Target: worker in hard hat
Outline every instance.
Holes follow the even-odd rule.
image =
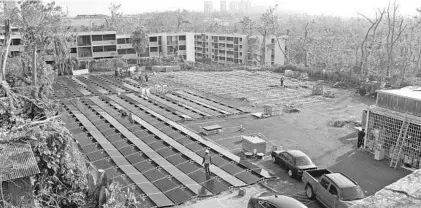
[[[202,166],[203,164],[204,166],[206,175],[209,176],[210,174],[210,172],[209,167],[212,162],[211,161],[211,157],[210,153],[208,149],[206,149],[205,154],[203,158]]]

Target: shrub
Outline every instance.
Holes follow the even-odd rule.
[[[122,68],[127,67],[127,63],[121,59],[119,58],[113,58],[109,59],[102,59],[94,60],[89,63],[89,72],[97,72],[112,71],[116,69],[117,68]]]

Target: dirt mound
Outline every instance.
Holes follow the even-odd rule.
[[[341,128],[345,126],[346,125],[348,125],[352,127],[357,127],[361,126],[361,123],[359,122],[349,120],[347,121],[343,121],[338,120],[334,121],[330,121],[328,124],[328,126],[336,127],[337,128]]]

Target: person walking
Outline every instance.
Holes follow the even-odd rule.
[[[285,86],[284,85],[284,77],[281,77],[280,81],[281,83],[281,87]]]
[[[145,81],[148,82],[148,76],[146,72],[145,75]]]
[[[358,133],[358,134],[357,148],[359,148],[364,145],[364,140],[365,134],[366,136],[365,130],[363,127]]]
[[[209,167],[212,162],[211,160],[211,156],[209,151],[207,148],[205,151],[205,157],[204,155],[202,165],[204,165],[206,175],[208,176],[210,175],[210,171]]]

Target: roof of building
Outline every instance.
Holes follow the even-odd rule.
[[[0,144],[0,166],[2,169],[0,173],[0,181],[6,181],[19,178],[30,176],[40,173],[36,160],[29,144],[18,145],[14,144],[15,145],[7,144]]]
[[[306,154],[299,150],[289,150],[285,151],[287,152],[293,156],[294,157],[302,157],[307,156]]]
[[[350,180],[348,177],[341,173],[332,173],[330,174],[326,174],[326,178],[327,177],[331,180],[340,188],[345,188],[354,187],[358,185],[353,182],[355,181]]]
[[[395,95],[412,99],[417,100],[421,100],[421,87],[417,86],[409,86],[399,89],[381,90],[377,91],[380,93],[383,93]]]

